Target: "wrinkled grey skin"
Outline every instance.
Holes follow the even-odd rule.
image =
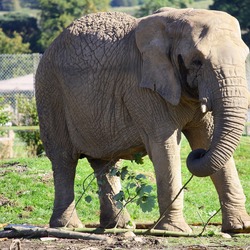
[[[37,70],[35,87],[42,140],[48,156],[52,163],[54,174],[55,193],[54,210],[50,222],[51,227],[65,226],[74,227],[82,226],[74,207],[74,179],[77,162],[80,157],[86,157],[94,170],[99,184],[101,213],[100,222],[102,227],[113,227],[117,222],[119,227],[125,227],[130,218],[128,212],[117,218],[118,211],[112,198],[120,189],[120,181],[118,177],[111,176],[108,171],[111,166],[115,166],[119,159],[132,159],[137,152],[148,154],[154,166],[157,183],[159,208],[161,216],[182,186],[181,177],[180,149],[181,131],[185,134],[193,150],[187,160],[187,167],[196,176],[210,176],[218,193],[222,209],[222,231],[248,230],[250,226],[250,218],[245,209],[245,199],[232,155],[238,143],[244,126],[247,107],[245,60],[249,50],[241,39],[238,22],[226,13],[203,10],[163,8],[153,15],[138,19],[119,13],[103,13],[87,15],[73,22],[52,44],[45,53]],[[192,231],[183,218],[183,193],[171,206],[157,228],[175,231]]]

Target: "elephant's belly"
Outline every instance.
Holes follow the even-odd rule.
[[[134,159],[135,155],[140,152],[140,153],[145,154],[145,148],[142,142],[141,138],[136,129],[132,124],[119,124],[119,121],[116,125],[116,128],[110,128],[105,126],[101,126],[97,123],[87,124],[85,123],[78,127],[69,131],[70,133],[71,141],[76,151],[92,158],[100,159],[104,159],[108,160],[116,158],[123,159]]]
[[[105,155],[106,156],[101,157],[101,159],[106,160],[117,159],[134,160],[136,159],[139,154],[140,158],[141,156],[145,156],[147,154],[144,146],[137,146],[122,150],[121,151],[117,151],[115,155],[117,155],[114,157],[113,153]]]
[[[110,138],[105,140],[102,138],[98,139],[100,140],[95,140],[95,139],[87,141],[84,142],[86,143],[82,143],[78,149],[81,153],[89,157],[93,158],[106,160],[117,159],[124,159],[131,160],[135,159],[136,155],[136,154],[141,153],[139,154],[145,155],[146,153],[144,145],[138,140],[137,142],[135,141],[129,141],[128,139],[124,140],[122,138],[118,138],[116,141],[114,138]]]

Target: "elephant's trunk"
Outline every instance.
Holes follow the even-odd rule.
[[[213,98],[211,103],[214,120],[214,129],[213,136],[209,150],[199,149],[195,150],[190,153],[187,159],[187,166],[190,172],[197,176],[202,177],[210,176],[211,175],[222,168],[233,154],[238,144],[243,131],[246,119],[247,106],[248,104],[246,93],[247,93],[246,82],[244,75],[239,76],[237,73],[237,76],[225,77],[218,80],[219,87],[213,92]]]

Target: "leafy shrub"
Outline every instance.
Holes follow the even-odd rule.
[[[2,97],[0,97],[0,126],[4,126],[5,125],[9,122],[11,121],[11,113],[8,111],[6,111],[7,105],[8,104],[3,104],[4,98]],[[2,136],[7,132],[2,131],[0,131],[0,136]]]
[[[19,113],[21,113],[20,125],[31,126],[36,126],[39,124],[37,110],[36,111],[36,106],[35,97],[27,98],[27,97],[23,95],[19,95],[17,98],[18,107]],[[43,154],[44,152],[44,148],[42,144],[42,142],[40,138],[40,134],[39,130],[27,129],[29,130],[23,130],[17,131],[17,135],[22,141],[26,143],[28,150],[28,155],[31,156],[39,156]]]
[[[2,15],[0,15],[0,26],[5,35],[10,39],[15,39],[8,42],[13,42],[18,40],[21,40],[17,42],[22,43],[17,47],[19,48],[13,48],[11,49],[16,51],[4,52],[7,53],[14,53],[18,52],[29,53],[31,50],[33,53],[42,52],[42,49],[39,47],[38,40],[40,38],[41,32],[38,25],[38,19],[35,17],[19,12],[9,12]]]
[[[4,98],[2,97],[0,97],[0,126],[4,126],[6,123],[10,122],[11,118],[11,116],[10,112],[7,111],[6,113],[6,106],[8,106],[3,104]]]
[[[141,174],[137,174],[131,170],[129,171],[127,166],[126,166],[121,169],[112,168],[110,172],[111,175],[121,177],[121,180],[126,180],[125,190],[124,191],[122,190],[117,194],[113,197],[116,202],[117,209],[118,208],[122,210],[130,203],[135,202],[140,207],[143,212],[151,212],[155,205],[156,198],[155,196],[151,194],[153,187],[148,183],[145,175]]]

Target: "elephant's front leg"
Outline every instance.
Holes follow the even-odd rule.
[[[192,230],[185,221],[183,214],[183,191],[173,203],[173,201],[178,193],[182,187],[181,172],[180,149],[180,135],[176,132],[164,143],[150,143],[149,155],[154,165],[155,169],[157,184],[158,201],[159,205],[160,215],[162,218],[156,226],[156,228],[161,229],[172,231],[176,231],[191,232]]]
[[[63,227],[65,226],[78,228],[83,226],[77,215],[75,207],[74,194],[74,181],[77,162],[70,160],[62,160],[62,156],[61,159],[52,161],[53,172],[54,180],[55,192],[54,207],[52,216],[50,220],[50,227]]]
[[[245,207],[245,197],[238,175],[233,158],[231,158],[227,163],[224,168],[212,175],[211,178],[215,186],[219,196],[222,212],[222,232],[250,232],[250,217],[247,213]]]
[[[110,167],[115,167],[117,166],[113,163],[96,159],[92,159],[88,161],[90,162],[91,166],[94,170],[95,176],[96,176],[99,190],[100,210],[100,227],[107,228],[111,228],[116,226],[122,228],[127,227],[130,221],[130,217],[126,209],[121,210],[116,207],[116,203],[113,197],[120,192],[121,186],[120,177],[110,174]]]

